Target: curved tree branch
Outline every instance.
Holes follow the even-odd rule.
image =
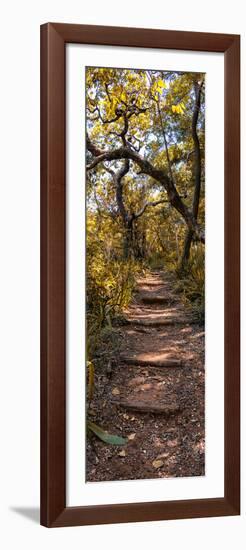
[[[133,214],[133,218],[136,219],[143,215],[143,214],[148,207],[154,207],[160,204],[166,203],[170,203],[169,202],[167,199],[159,199],[161,200],[153,201],[146,201],[141,209],[137,212]]]
[[[140,167],[141,171],[159,182],[164,188],[167,194],[170,204],[181,214],[187,225],[201,242],[205,243],[205,237],[204,232],[197,222],[192,212],[187,207],[182,200],[173,182],[167,174],[162,170],[155,168],[149,161],[145,159],[137,152],[126,146],[119,147],[118,149],[106,151],[100,149],[93,144],[87,135],[87,148],[95,158],[87,167],[87,170],[94,168],[100,163],[107,161],[119,160],[121,159],[132,160]]]

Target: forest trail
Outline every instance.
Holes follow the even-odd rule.
[[[96,385],[97,390],[90,409],[95,422],[100,419],[100,425],[112,433],[117,433],[128,439],[127,445],[120,447],[106,445],[95,439],[88,443],[87,481],[95,481],[127,479],[160,478],[204,475],[204,328],[193,323],[174,287],[174,275],[165,272],[153,271],[138,279],[136,289],[131,303],[125,312],[125,324],[115,328],[115,335],[118,340],[118,350],[117,357],[113,357],[107,375],[101,373],[97,375]]]

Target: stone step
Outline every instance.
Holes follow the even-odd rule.
[[[142,280],[144,281],[137,281],[138,286],[151,286],[155,287],[160,286],[158,287],[163,286],[161,287],[165,288],[163,281],[155,281],[157,280],[149,281],[151,280],[146,281]]]
[[[174,414],[180,412],[180,409],[179,405],[171,403],[157,403],[140,400],[139,401],[135,400],[128,400],[122,401],[124,400],[118,401],[114,400],[112,403],[123,408],[134,411],[143,413],[162,414],[169,416],[169,415]]]
[[[138,285],[151,286],[160,286],[160,285],[164,286],[166,285],[166,281],[163,281],[163,279],[157,279],[156,277],[153,279],[138,279],[137,282]]]
[[[187,319],[188,318],[165,318],[147,319],[129,318],[125,318],[126,322],[126,324],[134,325],[148,327],[157,327],[179,325],[191,324],[195,322],[195,321]]]
[[[184,366],[181,359],[173,358],[168,358],[167,354],[158,354],[155,353],[151,354],[139,354],[134,356],[120,355],[120,359],[121,361],[130,365],[142,366],[157,367],[155,368],[164,367],[171,368]]]
[[[140,297],[141,301],[146,304],[170,304],[173,300],[172,298],[159,295],[153,296],[149,295],[143,296],[145,295],[141,296]]]

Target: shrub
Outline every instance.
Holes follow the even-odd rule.
[[[178,272],[177,290],[182,293],[184,302],[192,314],[194,319],[203,324],[205,317],[205,261],[204,246],[199,243],[194,243],[191,249],[190,257],[186,267],[180,272]]]
[[[120,313],[124,307],[129,304],[135,284],[135,279],[140,270],[140,266],[133,259],[125,260],[114,260],[106,258],[102,250],[94,250],[94,254],[90,254],[87,263],[87,349],[88,357],[91,358],[97,349],[102,337],[107,340],[108,335],[112,333],[112,322],[116,315]]]

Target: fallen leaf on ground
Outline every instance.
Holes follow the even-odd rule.
[[[169,453],[167,452],[165,453],[163,453],[157,456],[159,457],[156,458],[160,459],[169,457]]]
[[[129,435],[128,438],[130,440],[134,440],[134,439],[136,435],[136,433],[133,433]]]
[[[116,387],[114,388],[113,388],[111,393],[113,394],[111,395],[119,395],[120,394],[120,390]]]
[[[118,456],[123,457],[127,456],[126,455],[126,451],[124,450],[120,451],[118,454]]]
[[[162,460],[156,459],[158,460],[154,460],[152,463],[153,467],[156,469],[160,468],[161,467],[165,464],[164,463]]]
[[[108,431],[103,430],[101,427],[94,423],[89,420],[87,422],[87,426],[89,430],[93,432],[97,437],[106,443],[114,445],[124,445],[128,442],[127,441],[126,439],[120,436],[108,433]]]

